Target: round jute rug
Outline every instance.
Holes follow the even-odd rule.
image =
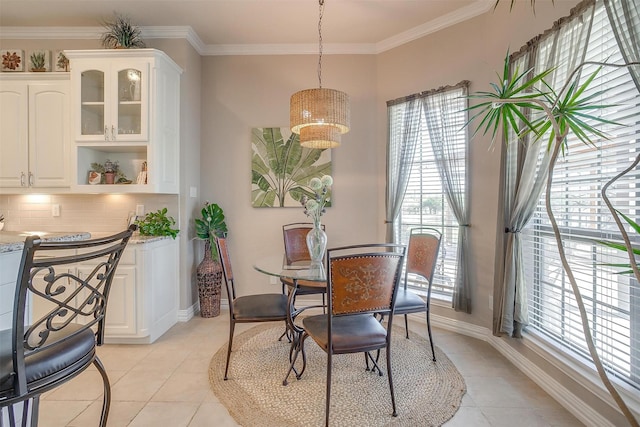
[[[365,370],[364,356],[360,354],[333,355],[333,364],[330,421],[331,426],[440,426],[454,415],[466,390],[464,380],[453,364],[440,349],[436,347],[437,362],[432,362],[428,341],[414,334],[406,340],[403,328],[395,327],[392,337],[392,365],[398,417],[393,418],[384,351],[381,355],[379,363],[385,374],[381,376]],[[209,377],[213,392],[239,424],[245,427],[323,426],[325,418],[326,373],[327,356],[310,337],[306,340],[307,368],[300,380],[291,375],[287,386],[281,385],[288,366],[289,343],[277,340],[283,330],[283,325],[274,323],[256,326],[235,337],[228,380],[223,381],[227,347],[223,346],[211,359]]]

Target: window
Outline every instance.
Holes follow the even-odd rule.
[[[458,254],[458,222],[450,207],[437,165],[431,139],[435,133],[440,135],[447,134],[447,152],[456,158],[456,174],[466,182],[467,135],[464,126],[467,118],[466,86],[449,88],[424,95],[428,97],[436,97],[436,102],[425,102],[416,104],[422,113],[415,115],[419,127],[418,140],[400,213],[394,224],[399,243],[408,243],[410,229],[417,226],[424,226],[436,228],[443,234],[432,289],[432,296],[451,301],[457,276]],[[406,110],[411,104],[407,102],[401,102],[389,106],[389,115],[390,143],[392,147],[403,132],[403,126],[410,126],[405,122]],[[428,283],[416,277],[409,277],[409,286],[418,290],[426,290]],[[429,113],[438,116],[445,115],[445,119],[430,124],[431,128],[430,132],[425,113],[425,108],[433,108]],[[466,192],[466,184],[461,185],[461,191]],[[443,107],[428,107],[427,105],[439,105]],[[446,123],[447,129],[442,129],[442,123]]]
[[[640,389],[640,289],[633,275],[619,274],[621,269],[607,264],[629,264],[627,254],[598,244],[598,240],[622,241],[619,231],[600,194],[601,188],[606,182],[631,164],[640,150],[640,95],[628,71],[623,68],[603,67],[591,88],[592,94],[601,90],[606,91],[596,103],[616,106],[605,109],[603,115],[609,120],[624,124],[599,127],[612,139],[597,141],[596,147],[586,146],[575,138],[568,141],[568,154],[555,165],[551,192],[553,211],[561,231],[568,261],[572,267],[587,311],[592,332],[599,355],[609,374]],[[559,259],[555,240],[547,214],[543,197],[539,202],[534,216],[523,232],[525,264],[529,303],[529,329],[534,329],[562,346],[571,354],[584,356],[590,360],[573,292]],[[609,23],[605,8],[597,1],[584,60],[617,63],[624,62]],[[638,203],[640,172],[638,167],[610,188],[608,194],[615,208],[637,222],[640,218],[640,207]],[[633,246],[640,246],[637,232],[629,231]],[[585,78],[595,71],[595,66],[585,68],[581,75]],[[569,49],[564,43],[558,43],[554,48]],[[540,46],[541,51],[550,46]]]

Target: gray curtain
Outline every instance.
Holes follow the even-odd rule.
[[[547,150],[546,139],[534,142],[530,136],[521,141],[514,135],[504,135],[506,155],[503,171],[503,189],[504,235],[502,244],[504,265],[501,274],[496,274],[494,306],[493,331],[494,335],[508,334],[517,337],[521,337],[521,328],[528,323],[528,294],[526,280],[523,269],[522,238],[520,233],[530,220],[543,191],[549,171],[550,154]],[[557,67],[553,73],[545,79],[551,86],[559,90],[571,72],[584,60],[594,9],[594,1],[587,1],[582,3],[573,10],[570,16],[555,23],[553,29],[535,38],[511,58],[511,67],[523,70],[533,67],[536,74],[550,68]]]
[[[640,0],[604,0],[604,4],[619,47],[626,63],[635,62],[640,61]],[[640,66],[627,68],[637,88],[640,92]]]
[[[468,261],[468,229],[469,225],[467,168],[466,161],[468,157],[466,152],[462,155],[453,149],[458,145],[453,143],[461,131],[460,123],[453,122],[452,110],[459,108],[454,98],[467,97],[469,82],[465,81],[454,87],[460,87],[463,91],[441,93],[423,98],[424,106],[423,110],[436,163],[446,197],[458,223],[457,272],[453,295],[453,308],[457,311],[471,313],[471,293],[469,284]]]
[[[422,103],[420,99],[414,96],[387,102],[388,110],[388,123],[392,123],[391,117],[393,113],[392,106],[407,102],[403,117],[403,125],[401,129],[389,129],[387,152],[387,160],[386,215],[386,241],[391,242],[398,241],[397,231],[394,226],[395,220],[399,215],[410,175],[413,161],[420,134],[420,119],[422,111]]]

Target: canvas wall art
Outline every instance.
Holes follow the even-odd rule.
[[[251,137],[252,149],[252,184],[251,201],[253,207],[301,207],[300,201],[304,195],[311,197],[315,194],[308,186],[309,180],[314,177],[320,177],[324,175],[331,175],[331,149],[312,149],[301,147],[299,143],[299,136],[293,133],[287,128],[253,128]]]

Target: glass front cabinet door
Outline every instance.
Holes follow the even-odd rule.
[[[76,141],[138,142],[148,140],[149,70],[149,64],[142,61],[135,62],[127,61],[111,61],[107,63],[94,60],[71,72],[79,76],[74,80],[80,82],[79,93],[80,101],[77,105],[80,109],[76,125]]]

